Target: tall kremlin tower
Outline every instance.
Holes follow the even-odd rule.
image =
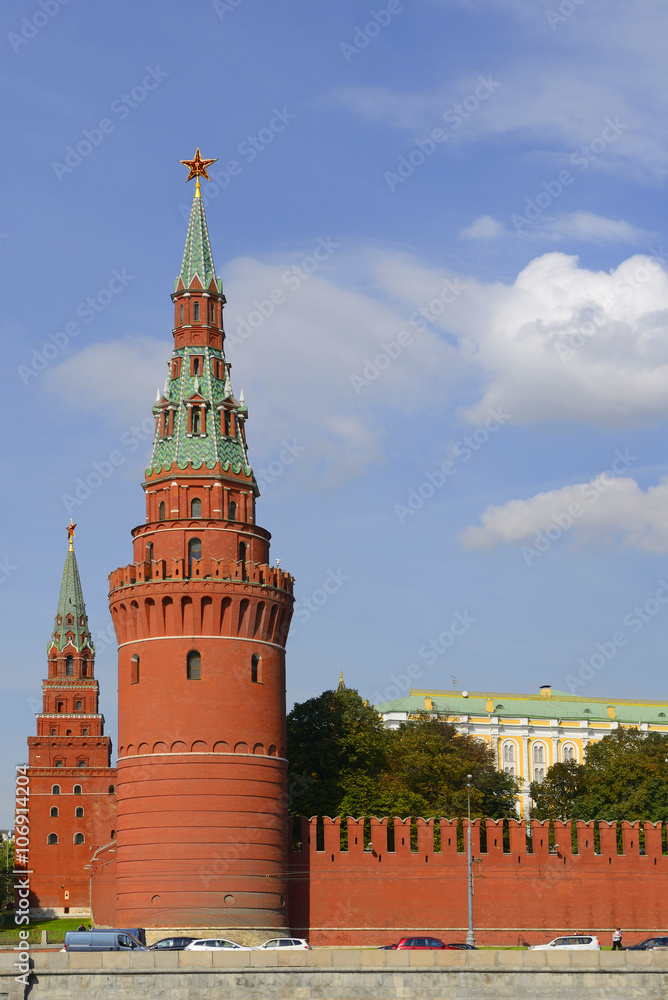
[[[75,525],[70,521],[68,550],[65,562],[54,626],[47,648],[48,676],[43,681],[43,708],[37,717],[37,736],[27,738],[29,751],[27,776],[30,793],[26,800],[30,839],[29,864],[17,854],[17,870],[28,866],[33,873],[30,879],[30,905],[33,913],[59,916],[89,914],[91,866],[98,850],[113,843],[116,823],[115,769],[110,766],[111,740],[104,732],[104,717],[98,710],[99,687],[94,675],[94,646],[92,642],[73,542]],[[17,814],[16,825],[23,825],[23,819]]]
[[[145,481],[146,522],[133,529],[133,561],[110,574],[110,608],[119,646],[119,707],[116,856],[117,926],[273,931],[288,927],[287,886],[287,775],[285,719],[285,647],[293,606],[293,578],[269,562],[270,533],[256,524],[255,508],[259,490],[247,457],[246,433],[247,407],[234,394],[224,345],[222,280],[215,273],[200,184],[213,160],[202,160],[198,149],[194,160],[184,161],[196,183],[181,270],[174,287],[174,341],[166,383],[154,406],[155,442]]]

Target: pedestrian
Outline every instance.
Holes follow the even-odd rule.
[[[86,928],[84,924],[82,923],[78,926],[77,931],[80,932],[86,931]]]
[[[622,933],[620,928],[616,927],[612,935],[612,950],[622,950]]]

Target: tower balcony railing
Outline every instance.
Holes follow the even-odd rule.
[[[167,560],[159,559],[128,564],[113,571],[109,577],[110,592],[126,587],[157,581],[189,581],[207,580],[236,582],[267,587],[293,594],[294,578],[279,567],[245,561],[206,559],[188,561],[182,558]]]

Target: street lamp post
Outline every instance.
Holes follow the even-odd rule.
[[[469,774],[467,778],[468,829],[467,844],[467,864],[468,886],[468,930],[466,938],[466,944],[475,947],[475,939],[473,929],[473,886],[472,863],[472,845],[471,822],[471,792],[473,776]]]

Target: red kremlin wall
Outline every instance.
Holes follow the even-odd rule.
[[[508,820],[505,852],[503,821],[486,820],[486,851],[480,849],[480,820],[472,823],[474,887],[474,925],[477,944],[521,945],[547,942],[559,933],[576,931],[600,933],[602,944],[609,944],[611,929],[623,926],[626,946],[668,928],[668,854],[663,853],[661,824],[644,823],[644,847],[639,823],[622,822],[623,854],[618,854],[616,823],[599,822],[600,854],[594,851],[595,823],[576,822],[577,852],[572,849],[570,823],[555,822],[553,854],[549,846],[549,823],[530,822],[532,852],[527,852],[527,822]],[[308,937],[312,945],[378,944],[396,942],[403,933],[433,932],[449,941],[464,940],[467,924],[467,867],[465,851],[457,851],[457,820],[440,820],[441,851],[434,851],[434,820],[416,820],[417,844],[411,849],[411,820],[394,819],[394,851],[388,851],[388,819],[370,819],[371,847],[364,850],[364,820],[347,819],[348,850],[341,850],[341,820],[325,818],[318,845],[317,818],[301,820],[301,848],[290,853],[290,918],[293,933]]]

